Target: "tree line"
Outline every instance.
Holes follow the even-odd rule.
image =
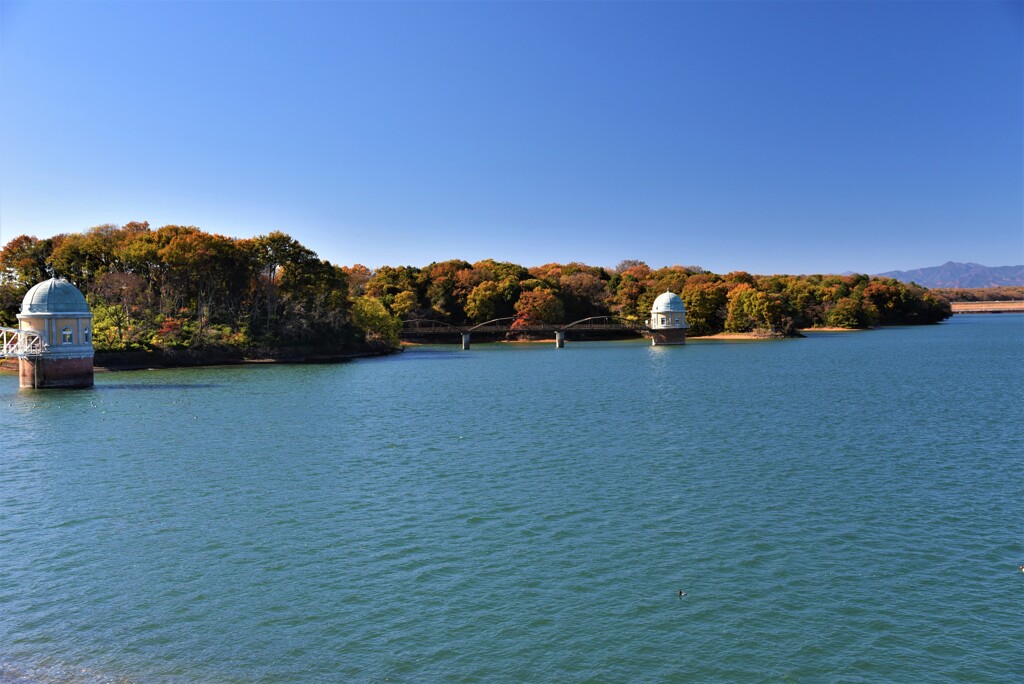
[[[68,279],[84,293],[93,313],[93,341],[99,351],[122,351],[185,348],[226,348],[252,352],[280,350],[298,346],[333,351],[352,349],[380,337],[371,331],[374,316],[390,318],[377,301],[350,296],[346,270],[318,258],[315,253],[284,233],[274,232],[253,238],[237,239],[209,233],[192,226],[167,225],[153,231],[146,222],[133,222],[122,226],[102,225],[81,233],[60,234],[43,240],[21,234],[0,249],[0,324],[14,325],[24,293],[33,285],[55,275]]]
[[[428,318],[458,325],[513,317],[513,328],[537,322],[566,323],[592,316],[615,316],[638,323],[646,320],[654,299],[664,291],[677,292],[685,303],[693,336],[729,331],[786,336],[808,327],[864,328],[879,325],[935,323],[952,315],[947,301],[924,288],[891,279],[859,275],[759,276],[740,271],[719,275],[691,265],[653,269],[641,261],[626,260],[611,268],[574,263],[528,267],[489,259],[472,263],[455,259],[422,266],[383,266],[375,271],[358,264],[347,267],[332,264],[281,231],[242,240],[209,233],[192,226],[167,225],[154,230],[144,221],[119,226],[107,225],[42,239],[21,234],[0,249],[0,325],[15,325],[22,297],[30,286],[55,275],[66,278],[84,292],[94,314],[93,339],[99,351],[221,347],[253,351],[301,346],[346,349],[372,344],[397,345],[401,320]]]
[[[873,278],[866,275],[782,275],[760,276],[738,271],[719,276],[696,266],[676,266],[654,269],[641,261],[627,260],[610,269],[578,263],[552,264],[528,268],[516,264],[488,259],[474,263],[456,260],[433,263],[424,268],[385,266],[374,272],[356,265],[350,272],[353,289],[380,302],[397,319],[423,318],[441,320],[457,326],[514,316],[513,326],[535,322],[566,323],[592,316],[614,315],[629,321],[645,321],[656,296],[668,290],[683,298],[692,335],[709,335],[724,332],[749,332],[780,336],[795,335],[800,328],[822,327],[865,328],[881,325],[936,323],[952,315],[948,302],[921,287],[888,278]]]
[[[982,288],[932,288],[932,292],[951,302],[1001,301],[1024,300],[1024,286],[994,286]]]

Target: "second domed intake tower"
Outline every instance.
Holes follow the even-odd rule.
[[[652,345],[685,344],[685,332],[689,326],[686,320],[686,312],[684,304],[679,296],[671,292],[665,292],[657,297],[652,305],[651,317],[648,323],[652,338]]]

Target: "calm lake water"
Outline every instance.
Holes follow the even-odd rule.
[[[1024,465],[1024,315],[957,317],[939,326],[811,335],[805,339],[651,348],[642,342],[492,345],[419,347],[398,356],[339,365],[236,367],[100,374],[90,391],[19,391],[13,375],[0,375],[0,682],[416,682],[851,681],[1008,682],[1024,677]]]

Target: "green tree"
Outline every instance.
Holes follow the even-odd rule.
[[[500,281],[484,281],[472,291],[467,299],[466,310],[467,314],[471,320],[478,323],[499,318],[512,316],[515,310],[514,306],[520,295],[520,284],[511,278],[507,278]]]
[[[692,335],[712,335],[723,331],[728,304],[727,295],[727,287],[721,283],[699,282],[695,284],[688,283],[679,294],[686,307],[687,319]]]
[[[365,296],[357,298],[353,303],[351,310],[355,325],[364,332],[367,341],[380,341],[392,346],[398,346],[399,342],[400,322],[390,315],[382,303],[375,298]]]
[[[754,310],[754,299],[757,293],[748,283],[740,283],[732,288],[727,295],[727,315],[724,328],[730,332],[747,332],[753,330],[756,324],[756,316]]]
[[[860,306],[857,301],[849,297],[843,297],[831,307],[827,315],[827,324],[832,327],[849,328],[855,328],[862,327],[860,323]]]
[[[145,319],[147,312],[152,311],[154,302],[151,292],[142,276],[132,273],[106,272],[97,276],[95,284],[90,296],[90,305],[94,314],[93,329],[94,339],[106,341],[107,348],[121,350],[138,345],[140,335],[144,335],[147,327]],[[110,335],[103,329],[108,324],[113,331]]]
[[[401,318],[406,316],[419,308],[419,301],[415,292],[406,290],[397,294],[394,298],[393,303],[391,307],[393,314]]]
[[[497,282],[491,281],[485,281],[476,287],[470,294],[467,300],[466,311],[471,321],[479,323],[497,318],[497,313],[501,296],[501,290]]]
[[[650,268],[643,262],[624,261],[620,263],[617,269],[617,280],[613,279],[615,286],[615,294],[613,300],[615,308],[622,317],[633,320],[640,320],[647,316],[652,302],[657,295],[650,296],[649,292],[654,285]],[[625,264],[629,264],[627,268],[622,268]]]
[[[365,295],[377,298],[387,306],[391,304],[394,296],[403,291],[414,291],[422,301],[428,283],[424,275],[419,268],[403,266],[399,267],[381,266],[365,283]]]
[[[727,297],[728,305],[725,329],[731,332],[747,332],[755,330],[765,331],[774,334],[791,334],[793,330],[793,321],[786,314],[785,299],[781,294],[758,291],[746,282],[741,282],[730,291]]]
[[[17,319],[17,315],[20,311],[20,307],[26,288],[20,287],[13,282],[0,282],[0,326],[11,327],[17,327],[18,323]]]

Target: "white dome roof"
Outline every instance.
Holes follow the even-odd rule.
[[[50,313],[73,314],[89,314],[90,310],[85,298],[81,292],[73,285],[64,279],[53,278],[37,284],[28,291],[23,300],[21,314],[41,314]]]
[[[665,292],[657,297],[654,302],[652,308],[652,314],[674,312],[686,313],[684,304],[679,296],[670,292]]]

